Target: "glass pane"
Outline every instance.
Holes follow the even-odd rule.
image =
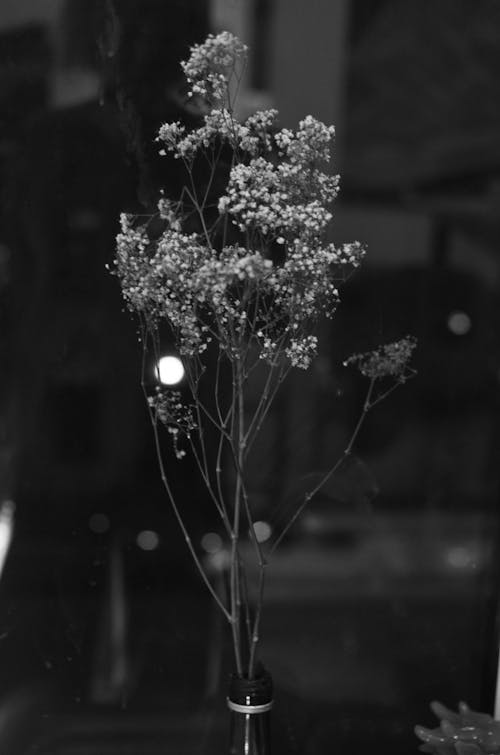
[[[272,753],[313,755],[381,748],[391,754],[418,750],[414,725],[438,726],[428,704],[437,699],[454,710],[461,699],[477,710],[493,713],[498,658],[499,524],[498,416],[499,346],[498,178],[500,161],[497,97],[500,15],[490,2],[423,4],[413,0],[232,1],[87,0],[17,1],[0,9],[0,192],[0,722],[0,750],[6,754],[219,753],[229,750],[228,682],[234,667],[231,628],[196,568],[163,484],[145,394],[156,395],[159,356],[180,357],[173,331],[163,322],[156,347],[143,358],[140,325],[127,309],[113,267],[120,212],[151,216],[161,193],[177,198],[186,180],[180,159],[159,156],[156,137],[160,124],[179,120],[188,128],[199,127],[203,116],[189,98],[179,62],[211,31],[231,30],[251,46],[237,113],[243,119],[260,108],[279,107],[279,127],[293,128],[309,113],[337,126],[333,171],[342,176],[327,242],[367,244],[367,257],[342,288],[334,319],[318,323],[319,353],[308,370],[293,369],[279,390],[246,467],[246,484],[257,538],[269,558],[258,657],[273,677]],[[164,470],[196,556],[213,593],[225,607],[231,594],[230,541],[192,453],[180,460],[163,428]],[[377,382],[364,415],[370,381],[348,359],[408,336],[417,337],[410,380]],[[207,463],[223,494],[237,487],[238,466],[208,422],[206,434]],[[234,155],[228,147],[214,173],[197,163],[193,185],[222,194]],[[266,366],[263,359],[254,368],[241,421],[249,426],[266,386]],[[258,596],[258,565],[245,522],[240,553],[246,566],[251,612]],[[208,348],[207,379],[220,367],[216,352]],[[218,397],[224,406],[232,387],[223,372]],[[284,253],[278,240],[269,254],[278,268]],[[181,400],[192,401],[187,378],[178,383]]]

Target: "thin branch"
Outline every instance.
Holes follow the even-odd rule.
[[[141,382],[142,387],[146,400],[153,430],[156,453],[159,465],[161,479],[176,518],[196,567],[210,593],[228,621],[231,622],[232,618],[231,615],[216,592],[207,575],[196,552],[175,500],[167,478],[160,444],[157,421],[154,413],[149,405],[146,387],[143,374]],[[143,360],[143,368],[145,365],[145,357]]]
[[[356,440],[366,416],[372,405],[370,403],[375,383],[375,378],[371,378],[368,389],[365,399],[362,412],[360,416],[352,434],[349,442],[344,452],[345,456],[350,454],[355,441]]]
[[[347,446],[342,454],[332,467],[326,473],[313,489],[306,494],[303,501],[283,528],[281,532],[273,544],[269,552],[269,557],[273,554],[283,539],[310,501],[317,493],[335,473],[350,454],[354,443],[359,433],[367,414],[371,407],[370,400],[373,390],[375,382],[375,378],[371,378],[368,389],[360,416]]]
[[[259,564],[259,584],[256,611],[251,635],[250,654],[249,658],[248,677],[249,679],[253,679],[254,669],[255,671],[256,651],[260,636],[260,626],[264,600],[264,590],[266,569],[267,565],[266,563]]]

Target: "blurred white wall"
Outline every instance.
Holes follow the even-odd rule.
[[[273,94],[284,125],[293,126],[307,114],[312,114],[327,123],[335,124],[337,129],[337,143],[341,134],[345,76],[345,58],[349,0],[274,0],[274,40],[271,77]]]
[[[22,25],[33,22],[40,22],[45,23],[52,28],[57,25],[59,14],[64,0],[3,0],[0,4],[0,30]]]

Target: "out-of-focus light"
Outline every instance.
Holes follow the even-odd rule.
[[[0,576],[1,576],[12,538],[14,526],[14,517],[15,505],[13,501],[9,500],[4,500],[0,506]]]
[[[149,530],[144,530],[138,533],[136,541],[139,548],[145,551],[152,551],[158,548],[160,540],[158,535],[155,531]]]
[[[88,522],[88,525],[91,531],[97,534],[102,534],[109,530],[110,526],[110,519],[106,514],[98,512],[91,515]]]
[[[213,532],[209,532],[204,534],[201,540],[201,545],[205,552],[210,554],[214,554],[221,550],[223,545],[222,538],[217,533]]]
[[[453,546],[448,549],[445,556],[447,564],[453,568],[458,569],[474,568],[476,564],[475,553],[469,547],[462,545],[456,545],[458,546]]]
[[[223,572],[230,569],[231,558],[230,551],[227,549],[222,548],[222,549],[215,553],[209,554],[208,559],[211,570],[212,569],[216,572]]]
[[[159,359],[157,366],[157,376],[161,383],[165,385],[175,385],[182,381],[185,373],[182,362],[177,356],[164,356]]]
[[[258,542],[261,543],[266,542],[271,536],[272,532],[272,528],[270,524],[264,521],[256,521],[253,526],[255,535]]]
[[[468,314],[462,311],[454,311],[449,314],[447,321],[448,328],[454,335],[465,335],[470,331],[472,323]]]
[[[311,535],[316,535],[320,533],[324,530],[324,520],[319,516],[313,513],[308,513],[302,517],[302,527],[304,531]]]

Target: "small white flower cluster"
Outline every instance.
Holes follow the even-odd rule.
[[[233,35],[224,32],[193,48],[191,58],[182,65],[194,93],[219,102],[206,114],[201,127],[189,131],[179,122],[162,125],[157,136],[165,150],[184,161],[192,179],[192,160],[198,152],[204,153],[210,166],[219,154],[214,146],[223,142],[230,144],[233,158],[225,189],[215,199],[220,217],[209,228],[191,192],[189,202],[184,198],[184,217],[200,217],[204,232],[185,234],[180,204],[162,197],[157,206],[165,230],[153,236],[147,225],[137,225],[127,216],[122,222],[122,230],[117,239],[116,268],[128,306],[152,322],[165,319],[177,336],[180,353],[186,357],[200,355],[214,339],[231,360],[240,360],[250,340],[259,348],[260,357],[270,363],[286,358],[294,367],[308,368],[318,344],[310,329],[320,315],[332,316],[339,301],[339,285],[344,281],[344,266],[357,267],[365,253],[358,241],[337,247],[325,241],[325,231],[332,218],[330,207],[337,195],[339,179],[322,171],[321,164],[328,162],[334,129],[308,115],[295,130],[276,130],[277,110],[259,110],[240,124],[230,108],[221,103],[222,84],[247,50]],[[271,243],[276,242],[282,252],[279,264],[269,260]],[[229,219],[236,229],[233,243],[227,243],[224,229]]]
[[[312,335],[308,335],[298,340],[292,338],[288,346],[285,350],[286,356],[290,359],[292,366],[303,369],[308,369],[317,352],[318,340],[316,336]]]
[[[235,36],[226,30],[216,35],[210,34],[202,44],[197,44],[192,47],[190,57],[187,61],[183,61],[181,65],[187,80],[192,85],[188,96],[197,95],[209,101],[223,101],[227,98],[229,79],[240,61],[244,61],[248,48]]]
[[[335,252],[335,258],[331,261],[341,265],[350,265],[354,267],[359,266],[366,253],[366,249],[358,240],[353,242],[347,242],[342,244],[339,250]]]
[[[169,228],[176,231],[181,231],[182,226],[181,221],[178,215],[178,203],[173,202],[173,201],[162,196],[159,200],[157,205],[160,218],[167,222]]]
[[[203,342],[204,325],[199,321],[192,281],[199,268],[205,261],[210,252],[200,241],[196,234],[186,235],[170,228],[166,229],[156,241],[150,241],[145,225],[136,229],[124,226],[117,238],[116,266],[124,297],[130,309],[144,315],[149,322],[166,319],[179,335],[181,352],[186,355],[192,355],[205,349],[207,344]]]
[[[166,149],[160,150],[160,154],[164,155],[168,151],[174,151],[178,142],[183,138],[186,131],[186,128],[179,121],[162,124],[160,128],[156,140],[164,142]]]
[[[289,249],[285,262],[275,270],[274,293],[275,304],[289,313],[292,330],[297,330],[306,324],[308,320],[314,321],[321,312],[328,317],[332,317],[339,300],[338,286],[342,279],[334,276],[339,266],[348,264],[354,267],[358,266],[364,254],[363,248],[358,244],[347,245],[337,249],[332,243],[323,248],[320,244],[307,244],[297,238]]]
[[[236,121],[230,111],[224,108],[215,108],[204,116],[204,125],[187,133],[185,128],[178,122],[164,124],[160,127],[157,140],[163,144],[160,154],[173,153],[174,157],[190,162],[200,150],[209,148],[218,141],[227,141],[234,150],[241,150],[252,156],[271,151],[273,146],[270,132],[277,116],[277,110],[259,111],[251,116],[242,124]]]
[[[200,265],[191,280],[191,292],[200,313],[200,307],[215,320],[217,329],[217,341],[230,357],[238,358],[238,351],[235,345],[245,333],[250,338],[252,334],[252,309],[259,296],[262,301],[272,295],[273,267],[271,260],[265,259],[259,251],[251,253],[244,247],[236,246],[225,246],[219,254],[208,257],[204,263]],[[212,338],[211,331],[201,333],[204,339],[200,344],[199,349],[209,343]]]
[[[221,214],[228,213],[241,232],[257,229],[265,235],[281,240],[298,236],[320,236],[332,218],[329,208],[338,194],[339,177],[328,175],[320,170],[317,165],[330,159],[329,145],[333,134],[333,127],[329,127],[310,116],[300,122],[298,131],[283,129],[272,136],[268,133],[269,143],[274,142],[282,159],[278,164],[259,155],[247,163],[239,162],[234,165],[230,173],[226,194],[220,197],[218,207]],[[268,126],[267,120],[261,127]]]
[[[275,135],[275,140],[280,152],[280,156],[286,156],[292,164],[304,165],[330,161],[330,144],[335,134],[335,127],[326,125],[309,114],[299,124],[299,129],[295,132],[288,129],[283,129]]]
[[[262,157],[251,159],[248,164],[238,163],[231,170],[225,195],[220,197],[218,207],[220,214],[228,213],[233,219],[233,223],[243,232],[247,230],[257,230],[264,235],[276,238],[294,237],[298,235],[315,236],[322,235],[333,216],[326,206],[332,203],[338,192],[338,177],[324,174],[317,170],[305,170],[301,164],[281,163],[276,165]]]
[[[270,152],[273,148],[273,144],[271,134],[274,129],[278,116],[278,111],[275,109],[269,109],[255,112],[247,118],[244,124],[240,126],[238,133],[238,147],[254,157],[263,152]]]
[[[135,217],[123,212],[120,216],[121,231],[116,238],[116,250],[115,263],[121,283],[123,296],[131,309],[140,311],[139,302],[147,295],[148,289],[143,275],[149,266],[149,256],[147,252],[150,242],[146,227],[142,225],[134,225]]]
[[[408,377],[415,372],[409,368],[409,362],[418,342],[411,336],[407,336],[399,340],[382,346],[372,351],[353,355],[344,362],[345,367],[354,363],[363,375],[372,379],[380,379],[386,377],[395,377],[401,382],[405,382]]]
[[[155,418],[165,425],[172,438],[175,453],[177,458],[180,459],[187,455],[185,451],[179,447],[179,441],[182,436],[189,438],[192,431],[196,429],[197,425],[194,419],[191,407],[187,406],[182,402],[182,398],[180,392],[176,391],[170,391],[157,387],[156,392],[153,396],[148,397],[148,403],[155,415]]]

